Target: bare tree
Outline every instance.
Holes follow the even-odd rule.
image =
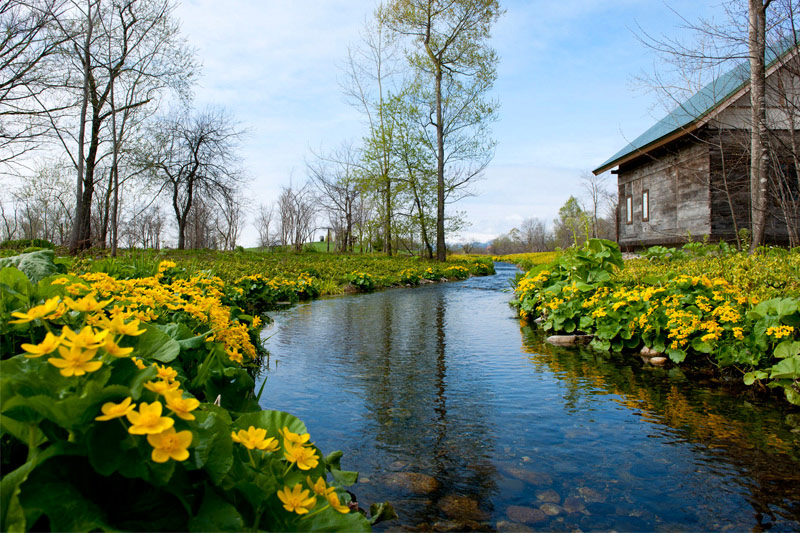
[[[152,142],[139,153],[139,164],[150,171],[153,178],[161,184],[161,189],[169,196],[178,229],[178,249],[186,248],[186,228],[197,195],[220,199],[232,194],[242,181],[236,149],[242,133],[223,110],[209,108],[202,112],[184,111],[156,121],[151,128]]]
[[[316,202],[310,187],[307,184],[299,188],[295,188],[291,185],[283,188],[278,201],[278,211],[280,223],[281,245],[292,245],[297,252],[302,251],[303,244],[311,238],[316,228],[315,224],[316,214]]]
[[[344,251],[352,251],[355,241],[353,233],[354,219],[354,212],[362,191],[360,186],[358,173],[359,169],[359,153],[351,143],[344,143],[337,149],[328,154],[315,154],[315,158],[306,165],[312,184],[316,187],[321,205],[327,212],[332,227],[341,228],[336,234],[341,238],[342,245],[340,249]]]
[[[62,15],[65,0],[0,0],[0,163],[10,163],[35,145],[33,141],[46,132],[36,119],[44,111],[37,105],[36,98],[42,98],[52,84],[46,64],[48,58],[54,54],[65,38],[50,30],[54,18]]]
[[[254,222],[255,229],[257,230],[259,237],[259,246],[263,248],[268,248],[274,245],[274,237],[270,230],[274,230],[273,224],[275,211],[273,206],[268,206],[262,203],[259,206]]]
[[[610,193],[606,188],[606,176],[602,174],[600,175],[595,175],[588,171],[581,176],[581,185],[587,195],[588,207],[588,211],[591,218],[592,230],[592,238],[598,238],[599,216],[599,212],[602,208],[603,203]]]

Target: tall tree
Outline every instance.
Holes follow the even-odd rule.
[[[49,70],[46,65],[48,58],[55,53],[65,37],[50,30],[55,17],[61,16],[65,0],[0,0],[0,162],[9,163],[35,145],[34,141],[45,132],[36,119],[43,111],[39,107],[36,100],[44,97],[44,93],[50,88]]]
[[[239,167],[237,148],[242,133],[227,114],[219,109],[208,109],[204,111],[186,111],[161,119],[151,126],[152,141],[139,154],[139,165],[149,170],[153,178],[161,184],[161,191],[165,191],[170,200],[178,229],[178,249],[186,248],[186,228],[196,199],[201,195],[207,199],[224,202],[226,195],[232,196],[242,179]]]
[[[102,160],[107,156],[113,160],[112,167],[118,165],[125,135],[125,115],[152,103],[161,89],[167,87],[185,87],[192,77],[196,66],[193,55],[179,35],[178,26],[172,17],[173,0],[71,0],[69,8],[60,16],[53,19],[55,30],[64,42],[58,52],[58,61],[51,62],[50,68],[60,75],[60,95],[54,98],[63,103],[58,112],[48,111],[46,99],[37,99],[45,111],[49,127],[76,169],[76,205],[70,247],[73,252],[90,246],[92,235],[92,207],[96,186],[103,177],[96,172]],[[113,171],[108,179],[115,179]]]
[[[750,178],[752,231],[751,252],[755,251],[757,247],[763,244],[766,226],[767,192],[767,146],[766,87],[765,55],[766,49],[766,9],[773,0],[749,0],[749,27],[748,42],[750,70],[750,106],[751,112],[750,145]]]
[[[366,21],[360,44],[349,49],[347,61],[344,68],[345,78],[342,85],[350,102],[365,114],[368,129],[366,137],[368,148],[364,153],[367,168],[363,176],[366,190],[377,192],[381,202],[383,243],[384,251],[391,256],[393,252],[392,243],[394,206],[393,201],[395,196],[391,155],[393,140],[393,131],[391,127],[391,117],[387,116],[387,106],[394,81],[398,74],[397,50],[391,32],[386,28],[386,10],[380,5],[376,10],[374,18]]]
[[[446,167],[454,158],[448,158],[446,145],[453,142],[452,135],[459,135],[471,128],[481,130],[493,116],[495,107],[483,101],[483,97],[492,85],[495,78],[496,52],[487,44],[492,24],[500,17],[502,11],[497,0],[393,0],[388,4],[386,17],[390,27],[397,33],[411,38],[416,51],[411,57],[412,64],[428,78],[432,93],[430,125],[435,129],[437,172],[437,196],[436,255],[438,260],[446,261],[445,225]],[[486,157],[481,152],[477,158]]]

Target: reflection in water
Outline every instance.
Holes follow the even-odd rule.
[[[773,526],[774,531],[800,528],[798,462],[800,447],[785,418],[792,415],[754,399],[745,400],[719,390],[719,384],[690,382],[680,371],[646,368],[634,358],[544,346],[538,333],[519,326],[504,291],[515,270],[500,264],[497,276],[407,290],[392,290],[369,295],[319,300],[282,312],[265,334],[271,355],[263,407],[290,411],[304,420],[315,441],[325,450],[344,449],[344,468],[360,470],[363,479],[353,488],[362,502],[391,500],[399,510],[402,525],[427,528],[503,529],[521,526],[537,529],[697,530]]]

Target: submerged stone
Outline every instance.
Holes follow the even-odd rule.
[[[439,489],[440,483],[433,477],[425,474],[410,472],[395,472],[386,477],[386,484],[391,486],[398,487],[405,489],[416,494],[429,494]]]
[[[506,472],[513,477],[521,480],[536,486],[547,486],[552,485],[553,481],[551,476],[547,474],[519,468],[512,468],[514,467],[506,469]]]
[[[495,527],[498,533],[527,533],[535,531],[535,530],[523,524],[512,522],[507,521],[503,520],[498,522]]]
[[[649,363],[653,365],[660,366],[664,365],[667,361],[667,358],[662,356],[658,356],[656,357],[652,357],[649,359]]]
[[[544,502],[553,503],[557,504],[562,500],[560,496],[555,490],[549,489],[542,491],[537,491],[536,494],[537,500]]]
[[[581,513],[586,512],[586,508],[584,504],[580,499],[571,497],[564,499],[563,508],[569,513]]]
[[[446,495],[439,503],[440,509],[450,518],[454,518],[462,520],[478,521],[488,519],[489,514],[479,508],[477,501],[466,496],[454,495]]]
[[[606,498],[604,494],[601,493],[594,489],[587,487],[579,487],[578,491],[580,495],[585,502],[605,502]]]
[[[549,516],[555,516],[560,514],[564,511],[562,507],[553,503],[545,503],[540,505],[539,509]]]
[[[548,517],[542,510],[528,507],[518,506],[508,506],[506,513],[509,518],[515,522],[518,522],[526,524],[534,524],[547,521]]]

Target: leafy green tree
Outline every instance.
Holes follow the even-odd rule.
[[[485,101],[485,94],[491,87],[496,77],[497,54],[487,43],[492,25],[499,17],[502,11],[497,0],[392,0],[385,8],[386,23],[398,34],[410,38],[416,51],[408,56],[420,79],[426,81],[427,89],[421,93],[431,109],[426,128],[431,128],[428,139],[430,146],[435,147],[437,186],[436,252],[437,260],[446,260],[445,235],[445,205],[447,194],[446,175],[450,173],[451,193],[456,187],[464,187],[485,168],[493,153],[494,143],[489,139],[488,124],[495,118],[496,104]]]
[[[572,245],[578,246],[589,239],[591,223],[590,215],[584,210],[578,201],[574,196],[570,196],[563,206],[559,210],[558,218],[554,220],[554,230],[556,241],[560,246],[565,247]]]

